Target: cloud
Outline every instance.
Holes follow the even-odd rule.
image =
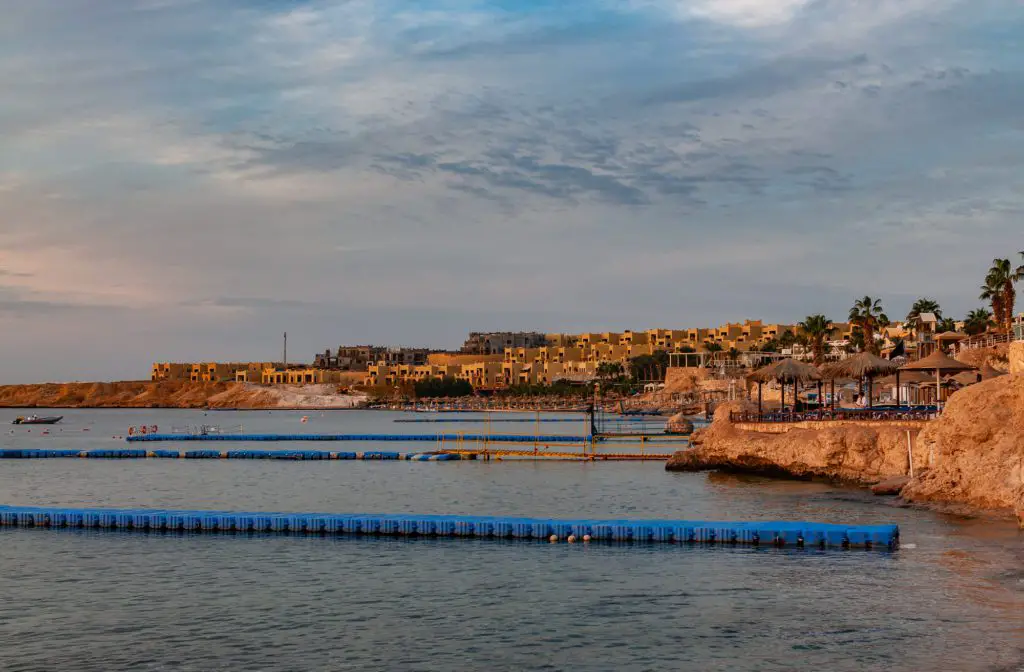
[[[744,27],[754,28],[781,24],[792,20],[813,0],[690,0],[676,3],[681,14],[708,19]]]
[[[427,2],[308,0],[298,3],[174,0],[80,5],[38,0],[10,5],[0,26],[0,147],[0,302],[5,315],[17,315],[19,336],[0,343],[0,357],[14,362],[10,375],[33,377],[55,333],[77,333],[110,344],[89,354],[92,376],[123,375],[167,354],[206,356],[263,352],[263,335],[284,329],[315,349],[347,339],[458,345],[462,331],[494,325],[555,330],[699,325],[745,317],[795,321],[811,310],[842,314],[848,297],[874,292],[901,302],[938,258],[958,261],[922,287],[956,312],[974,307],[978,273],[1016,235],[1024,200],[1013,178],[1021,170],[1024,67],[1014,43],[1024,26],[1020,13],[994,2],[983,12],[967,0],[567,0],[561,3]]]

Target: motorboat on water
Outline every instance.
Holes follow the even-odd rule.
[[[27,416],[19,416],[12,421],[12,424],[19,425],[51,425],[56,424],[62,420],[63,416],[46,416],[31,415]]]

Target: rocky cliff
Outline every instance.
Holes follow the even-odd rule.
[[[738,408],[738,404],[725,404],[717,410],[712,424],[691,437],[691,450],[677,452],[666,465],[667,470],[693,471],[712,469],[743,471],[798,478],[820,477],[867,484],[908,472],[908,431],[911,442],[917,441],[917,427],[867,426],[850,423],[828,423],[822,428],[793,428],[785,432],[746,431],[729,422],[729,412]],[[915,469],[926,467],[927,454],[916,452],[914,456]]]
[[[985,509],[1012,509],[1024,516],[1024,373],[1000,377],[965,388],[952,395],[941,418],[931,423],[922,431],[918,441],[921,450],[935,455],[933,468],[906,486],[900,495],[911,501],[948,502],[962,503]]]
[[[41,408],[231,408],[254,409],[291,408],[343,408],[357,406],[363,400],[359,397],[336,393],[332,386],[280,387],[265,387],[242,383],[228,383],[172,381],[155,382],[143,381],[123,381],[119,382],[74,383],[54,383],[31,385],[0,386],[0,407]]]
[[[923,424],[921,430],[868,423],[823,423],[818,426],[780,431],[780,427],[761,427],[764,431],[750,431],[729,422],[729,411],[737,405],[727,405],[718,410],[711,426],[694,434],[691,450],[678,452],[667,464],[667,469],[690,471],[712,469],[753,472],[790,477],[824,477],[868,484],[909,473],[908,432],[912,448],[915,477],[899,492],[906,501],[961,505],[994,511],[1015,511],[1024,526],[1024,344],[1014,344],[1008,355],[1014,373],[964,388],[951,396],[941,418]]]
[[[1011,373],[1018,374],[1024,374],[1024,342],[1011,343],[1008,351],[1009,369]]]

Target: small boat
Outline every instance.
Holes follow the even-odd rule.
[[[48,416],[42,417],[35,415],[31,415],[27,416],[18,416],[11,424],[20,425],[51,425],[56,424],[62,420],[63,416]]]

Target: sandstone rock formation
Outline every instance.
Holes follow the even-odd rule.
[[[678,413],[670,418],[666,423],[666,432],[674,434],[691,434],[694,429],[694,424],[684,413]]]
[[[941,418],[928,425],[918,439],[919,449],[934,454],[934,466],[930,471],[907,486],[901,494],[910,501],[934,501],[963,503],[986,509],[1012,509],[1024,513],[1024,373],[997,378],[964,388],[952,395]]]
[[[911,482],[912,478],[908,475],[906,476],[894,476],[877,483],[871,487],[873,494],[881,496],[888,495],[899,495],[902,489]]]
[[[809,428],[764,427],[767,431],[751,431],[738,428],[729,421],[729,411],[739,408],[738,404],[726,404],[718,410],[711,426],[691,436],[692,449],[675,454],[665,468],[686,471],[717,469],[793,477],[824,477],[868,484],[909,473],[908,432],[912,449],[915,477],[897,490],[907,501],[961,505],[995,511],[1015,511],[1024,527],[1024,344],[1015,344],[1009,351],[1014,373],[966,387],[951,396],[940,419],[925,423],[921,431],[879,423],[825,423]]]
[[[825,428],[793,428],[786,432],[774,433],[741,430],[729,422],[729,412],[741,407],[737,402],[719,407],[711,426],[693,433],[690,450],[677,452],[666,465],[667,470],[691,471],[713,469],[750,472],[800,478],[821,477],[868,484],[893,476],[908,474],[908,431],[911,443],[916,441],[917,429],[881,425],[871,426],[849,423],[831,423]],[[914,451],[914,469],[924,469],[927,465],[927,453]]]
[[[1008,350],[1009,368],[1010,373],[1019,374],[1024,374],[1024,342],[1011,343]]]
[[[977,348],[965,350],[956,356],[958,360],[972,365],[979,369],[983,368],[986,364],[998,370],[1003,371],[1007,371],[1007,366],[1006,362],[1009,348],[1012,344],[1003,343],[985,348]]]
[[[664,392],[669,394],[676,393],[686,393],[695,391],[700,389],[702,381],[706,380],[709,374],[707,369],[702,367],[669,367],[666,372]]]

